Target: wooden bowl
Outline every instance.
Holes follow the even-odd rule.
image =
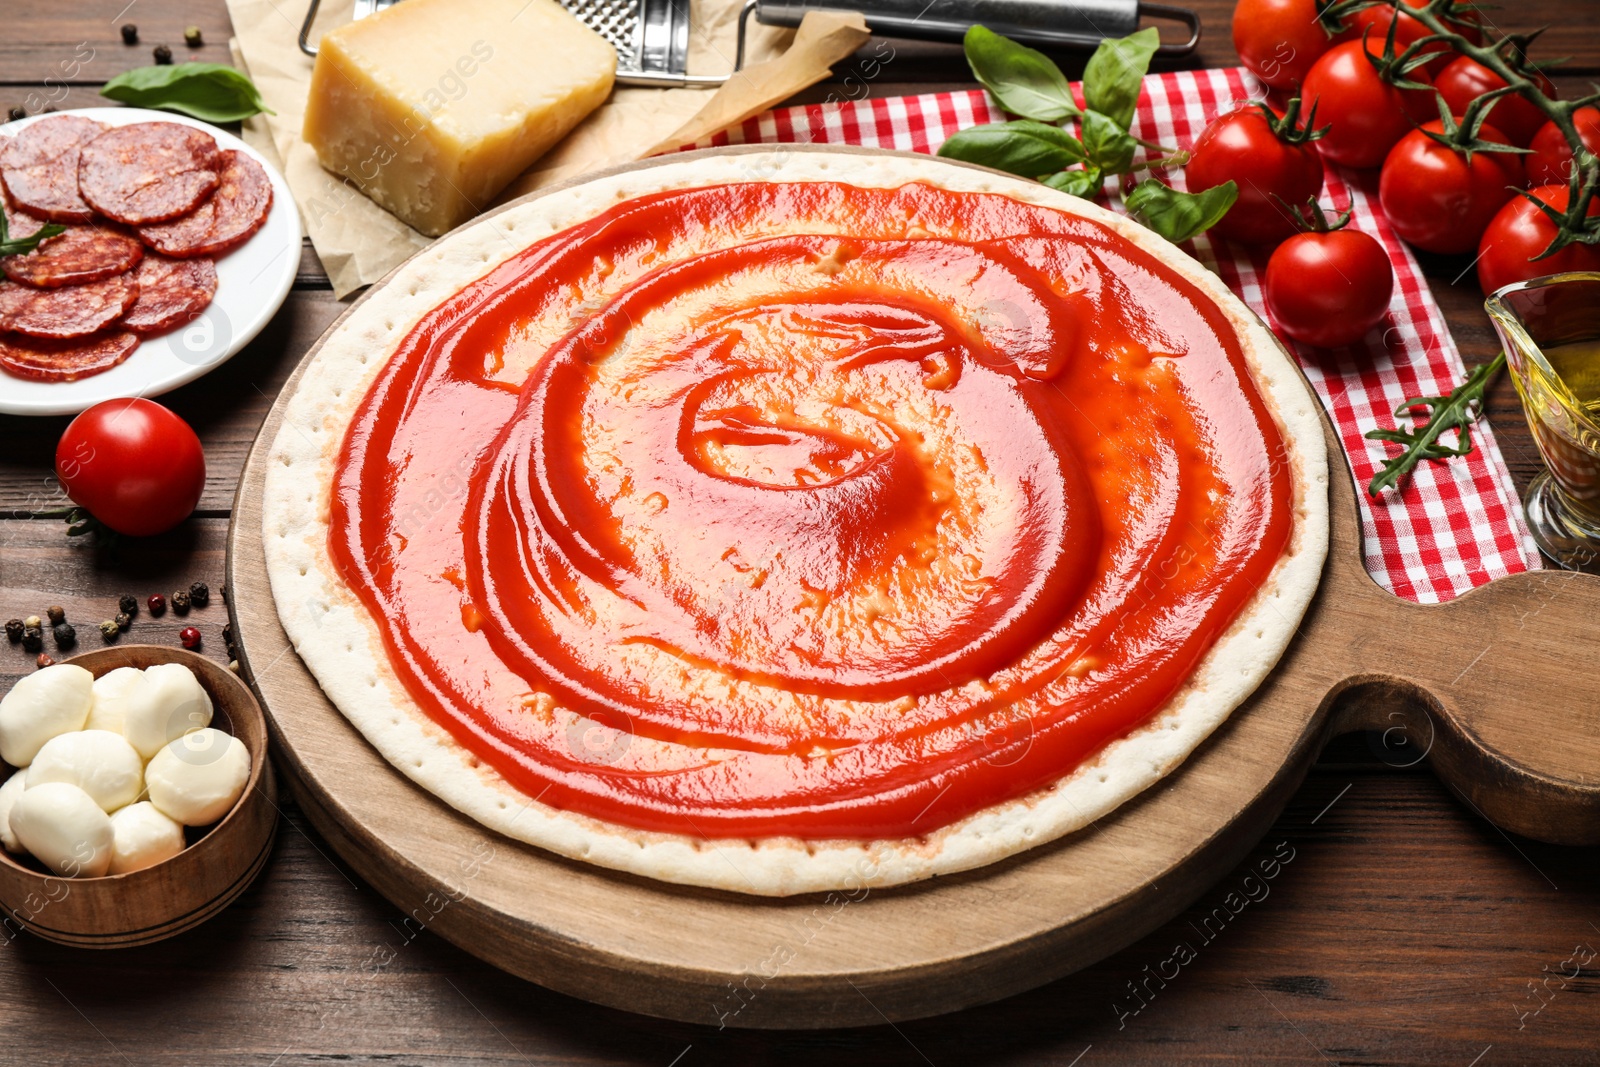
[[[232,810],[195,841],[193,829],[186,831],[191,843],[175,857],[138,872],[91,878],[62,878],[37,867],[32,859],[0,853],[0,920],[13,930],[22,928],[55,943],[95,948],[119,948],[155,942],[197,926],[233,901],[255,879],[269,855],[277,826],[276,787],[267,754],[268,738],[264,715],[247,686],[227,669],[200,655],[183,649],[154,645],[125,645],[83,653],[66,661],[86,668],[97,677],[122,666],[142,668],[162,663],[180,663],[192,669],[215,705],[211,726],[239,738],[250,752],[251,768],[245,791]]]

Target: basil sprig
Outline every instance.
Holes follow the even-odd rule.
[[[160,65],[132,69],[110,80],[100,91],[104,97],[131,105],[179,112],[200,120],[219,124],[238,122],[262,112],[273,114],[250,79],[236,69],[218,64],[192,62],[176,65]]]
[[[1102,41],[1084,69],[1082,107],[1074,97],[1064,73],[1047,57],[976,24],[965,36],[963,49],[975,77],[1016,120],[976,126],[956,133],[939,148],[939,155],[1004,170],[1086,199],[1101,195],[1107,178],[1183,165],[1187,154],[1137,139],[1129,132],[1151,60],[1160,45],[1158,30],[1149,27],[1125,38]],[[1185,241],[1215,224],[1231,207],[1238,193],[1232,182],[1198,194],[1184,193],[1154,179],[1144,180],[1125,199],[1128,210],[1153,230],[1172,241]],[[1154,154],[1136,163],[1141,146]]]

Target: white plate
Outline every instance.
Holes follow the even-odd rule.
[[[273,202],[266,222],[248,241],[216,259],[218,285],[215,298],[199,318],[182,328],[144,340],[125,361],[108,371],[72,382],[43,382],[19,378],[0,370],[0,413],[30,415],[75,414],[105,399],[162,394],[203,376],[233,356],[261,331],[287,297],[298,268],[302,244],[299,217],[286,181],[265,159],[233,134],[179,114],[130,107],[103,107],[64,111],[112,125],[157,121],[193,126],[213,136],[221,148],[244,152],[263,166],[273,186]],[[0,136],[6,136],[47,115],[39,115],[0,126]]]

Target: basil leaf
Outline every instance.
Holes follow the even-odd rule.
[[[1083,114],[1081,122],[1082,141],[1088,160],[1108,174],[1122,174],[1130,172],[1138,143],[1109,117],[1099,112],[1091,110]]]
[[[207,63],[185,63],[180,65],[152,66],[132,69],[110,80],[100,91],[104,97],[131,105],[175,111],[212,123],[236,123],[261,112],[274,113],[265,104],[256,88],[247,76],[231,67]]]
[[[1086,65],[1083,85],[1086,107],[1110,116],[1123,131],[1129,128],[1141,91],[1143,78],[1148,70],[1150,61],[1160,44],[1158,29],[1151,27],[1121,39],[1102,41]]]
[[[1232,180],[1195,194],[1177,191],[1155,179],[1146,179],[1125,197],[1125,207],[1149,228],[1174,243],[1186,241],[1210,228],[1224,216],[1237,199],[1237,186]]]
[[[964,36],[964,49],[967,61],[976,79],[995,96],[1006,111],[1043,122],[1057,122],[1077,115],[1079,110],[1070,90],[1067,79],[1053,61],[1041,53],[994,33],[982,25],[973,25]]]
[[[26,237],[9,238],[8,223],[4,212],[0,210],[0,256],[23,254],[34,251],[42,240],[65,232],[65,227],[57,223],[44,223],[38,231]]]
[[[1105,177],[1097,167],[1088,166],[1083,168],[1062,171],[1040,179],[1042,184],[1081,198],[1092,199],[1098,196],[1103,189]]]
[[[987,166],[1031,179],[1057,171],[1085,160],[1084,146],[1077,138],[1055,126],[1029,120],[1016,120],[1008,122],[983,125],[956,132],[939,147],[938,155]]]

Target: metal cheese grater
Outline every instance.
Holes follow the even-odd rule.
[[[798,27],[807,10],[861,11],[870,30],[884,36],[958,42],[972,25],[979,24],[1022,43],[1049,49],[1092,47],[1104,39],[1124,36],[1138,29],[1143,17],[1179,21],[1187,30],[1187,40],[1161,44],[1160,55],[1183,55],[1192,52],[1200,37],[1199,15],[1185,8],[1136,0],[747,0],[740,14],[734,71],[743,69],[747,26],[752,15],[763,25]],[[617,82],[622,85],[665,87],[716,87],[730,76],[688,74],[689,0],[559,0],[567,10],[613,45],[618,54]],[[299,34],[299,46],[308,56],[317,54],[308,38],[320,1],[312,0]],[[399,0],[356,0],[352,18],[360,19]]]

